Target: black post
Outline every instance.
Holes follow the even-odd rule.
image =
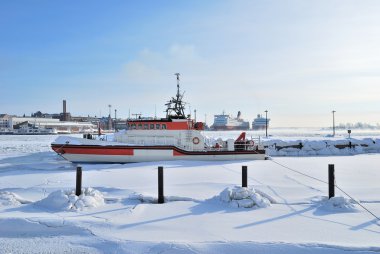
[[[160,166],[158,168],[158,203],[160,204],[164,203],[164,183],[163,168],[164,167]]]
[[[81,195],[82,183],[82,169],[79,165],[77,168],[76,175],[76,193],[75,191],[76,196],[80,196]]]
[[[242,166],[242,187],[248,187],[247,184],[247,178],[248,174],[247,171],[247,166]]]
[[[335,179],[334,168],[334,164],[329,164],[328,167],[328,173],[329,171],[328,175],[329,187],[329,199],[335,196],[335,188],[334,190],[335,184]]]

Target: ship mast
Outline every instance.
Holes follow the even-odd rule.
[[[167,106],[166,113],[167,113],[166,117],[169,119],[186,119],[184,111],[185,107],[185,103],[182,100],[184,93],[181,94],[180,91],[180,87],[179,83],[180,79],[179,80],[180,73],[173,74],[177,76],[177,93],[175,97],[171,97],[173,98],[165,104]]]

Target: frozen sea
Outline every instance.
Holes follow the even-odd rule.
[[[357,149],[349,153],[326,148],[330,142],[347,142],[347,131],[337,131],[336,137],[331,137],[331,130],[311,129],[269,129],[269,138],[264,138],[265,132],[248,132],[248,136],[260,137],[266,143],[277,139],[286,143],[308,140],[311,148],[320,148],[320,142],[326,143],[325,154],[314,156],[290,150],[265,161],[193,162],[186,161],[122,164],[83,164],[83,195],[79,197],[74,196],[76,165],[66,161],[51,151],[50,144],[57,136],[0,136],[0,253],[317,253],[380,253],[380,223],[374,216],[380,216],[380,153],[376,150],[380,132],[375,130],[352,130],[353,141],[372,145],[372,150]],[[336,189],[336,198],[328,201],[327,172],[328,164],[335,164],[336,184],[356,200],[352,200]],[[156,205],[157,191],[157,166],[164,166],[166,203]],[[205,132],[210,139],[227,138],[236,138],[240,132]],[[248,165],[248,189],[241,188],[241,165]],[[367,213],[357,202],[374,214]]]

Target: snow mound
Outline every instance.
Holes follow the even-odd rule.
[[[225,203],[229,203],[232,207],[255,208],[264,208],[270,206],[270,201],[257,192],[255,191],[253,187],[245,187],[235,186],[233,187],[228,187],[221,192],[216,198]]]
[[[0,193],[0,206],[16,206],[21,204],[24,203],[22,199],[16,194],[11,192],[5,191],[1,192]]]
[[[357,207],[357,202],[351,199],[343,197],[333,197],[331,198],[326,200],[322,202],[322,204],[321,208],[326,210],[340,212],[359,212],[359,210]]]
[[[66,191],[60,190],[50,193],[49,196],[35,203],[37,206],[41,206],[46,208],[50,210],[83,210],[87,208],[93,208],[101,206],[104,204],[104,198],[101,192],[92,188],[84,188],[80,196],[75,196],[75,190]]]

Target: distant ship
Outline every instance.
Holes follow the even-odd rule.
[[[254,119],[252,123],[252,129],[255,130],[262,130],[266,128],[266,126],[267,124],[269,128],[269,125],[270,119],[267,119],[260,114],[259,115],[258,113],[257,118]]]
[[[8,128],[1,128],[0,131],[0,135],[9,135],[14,134],[14,131]]]
[[[241,113],[239,110],[236,118],[232,117],[223,113],[219,115],[214,115],[214,122],[212,126],[211,127],[212,130],[247,130],[251,127],[248,121],[244,121],[241,117]]]
[[[16,129],[14,129],[13,134],[18,135],[52,135],[57,134],[57,130],[53,128],[47,128],[41,127],[31,124],[28,123],[28,122],[24,122],[16,126]]]

